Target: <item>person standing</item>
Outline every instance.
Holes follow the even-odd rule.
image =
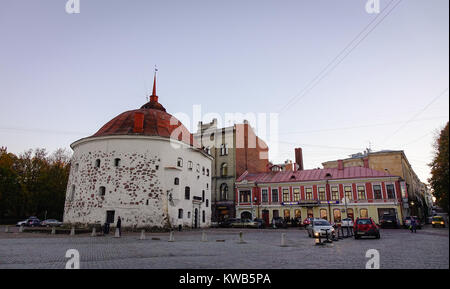
[[[121,236],[121,219],[119,215],[118,218],[116,228],[120,229],[119,230],[119,236]]]

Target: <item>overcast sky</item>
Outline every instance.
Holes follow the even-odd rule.
[[[60,147],[69,149],[72,142],[95,133],[103,124],[122,112],[140,107],[151,90],[154,64],[158,66],[158,93],[160,101],[171,114],[184,113],[192,116],[193,105],[202,105],[202,113],[279,113],[278,145],[271,143],[270,131],[265,138],[273,149],[269,157],[276,162],[294,158],[294,147],[303,147],[305,168],[319,168],[322,162],[346,157],[370,146],[374,150],[402,148],[422,181],[428,179],[434,132],[442,128],[449,119],[449,66],[449,0],[381,0],[381,14],[368,14],[365,8],[366,0],[294,0],[290,1],[244,0],[194,0],[170,1],[80,0],[80,14],[67,14],[65,8],[66,0],[0,0],[0,145],[7,146],[10,152],[19,153],[30,148],[43,147],[50,151]],[[198,124],[188,121],[185,125],[194,133]]]

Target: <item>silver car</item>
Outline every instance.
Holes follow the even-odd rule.
[[[63,223],[55,219],[48,219],[46,220],[45,220],[41,222],[41,226],[51,227],[56,226],[54,227],[58,226],[61,226]]]
[[[330,238],[335,235],[335,230],[331,224],[326,220],[322,219],[315,219],[311,221],[311,223],[307,226],[308,236],[311,237],[319,237],[319,235],[323,237],[326,237],[328,231]]]

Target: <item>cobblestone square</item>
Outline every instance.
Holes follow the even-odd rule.
[[[4,227],[0,227],[0,269],[11,268],[46,268],[63,269],[68,259],[64,256],[68,249],[77,249],[80,254],[80,267],[87,269],[139,268],[186,269],[264,269],[345,268],[364,269],[368,258],[364,255],[368,249],[377,249],[380,254],[380,269],[400,268],[433,269],[438,268],[449,269],[449,229],[434,229],[428,226],[414,234],[404,229],[385,229],[381,231],[381,239],[365,239],[357,240],[349,238],[323,246],[314,246],[314,239],[308,237],[303,229],[274,230],[270,229],[261,230],[243,229],[206,229],[207,242],[201,242],[202,231],[195,230],[191,231],[175,232],[175,242],[168,242],[169,233],[146,233],[146,240],[139,240],[140,233],[124,233],[121,238],[114,238],[114,233],[104,237],[92,237],[87,234],[71,237],[67,235],[51,235],[39,233],[18,233],[16,228],[11,228],[11,233],[4,233]],[[281,247],[281,232],[286,234],[287,247]],[[239,231],[243,232],[245,244],[239,244]]]

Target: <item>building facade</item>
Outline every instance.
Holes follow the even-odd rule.
[[[232,126],[221,128],[217,128],[217,119],[213,119],[210,123],[198,123],[198,131],[194,135],[195,140],[207,153],[213,157],[212,168],[212,183],[211,188],[212,192],[212,221],[218,221],[235,217],[235,199],[234,188],[236,178],[247,170],[251,172],[264,172],[268,170],[268,148],[265,142],[258,137],[251,126],[245,120],[243,124],[236,124]]]
[[[385,171],[390,174],[400,176],[405,183],[405,188],[402,195],[402,213],[403,217],[413,215],[422,218],[426,217],[428,211],[426,201],[425,199],[426,187],[420,180],[414,171],[403,150],[397,151],[387,150],[376,152],[372,152],[369,150],[364,151],[366,152],[352,155],[348,159],[332,161],[322,163],[324,168],[338,168],[340,163],[345,167],[353,167],[357,166],[370,168],[379,171]]]
[[[205,153],[195,142],[191,133],[160,104],[156,95],[155,83],[151,100],[139,109],[124,112],[107,123],[94,135],[74,142],[71,146],[74,152],[71,162],[71,169],[68,182],[64,212],[64,223],[92,224],[115,223],[120,215],[124,227],[162,227],[171,228],[180,226],[195,227],[209,227],[211,217],[211,169],[212,157]]]
[[[268,226],[273,218],[280,217],[287,219],[303,220],[308,217],[322,218],[338,224],[344,218],[371,217],[378,223],[381,216],[385,214],[396,215],[401,222],[399,214],[401,207],[401,182],[400,177],[368,168],[359,167],[287,171],[273,171],[265,173],[245,173],[236,180],[236,211],[238,217],[245,218],[262,218]]]

